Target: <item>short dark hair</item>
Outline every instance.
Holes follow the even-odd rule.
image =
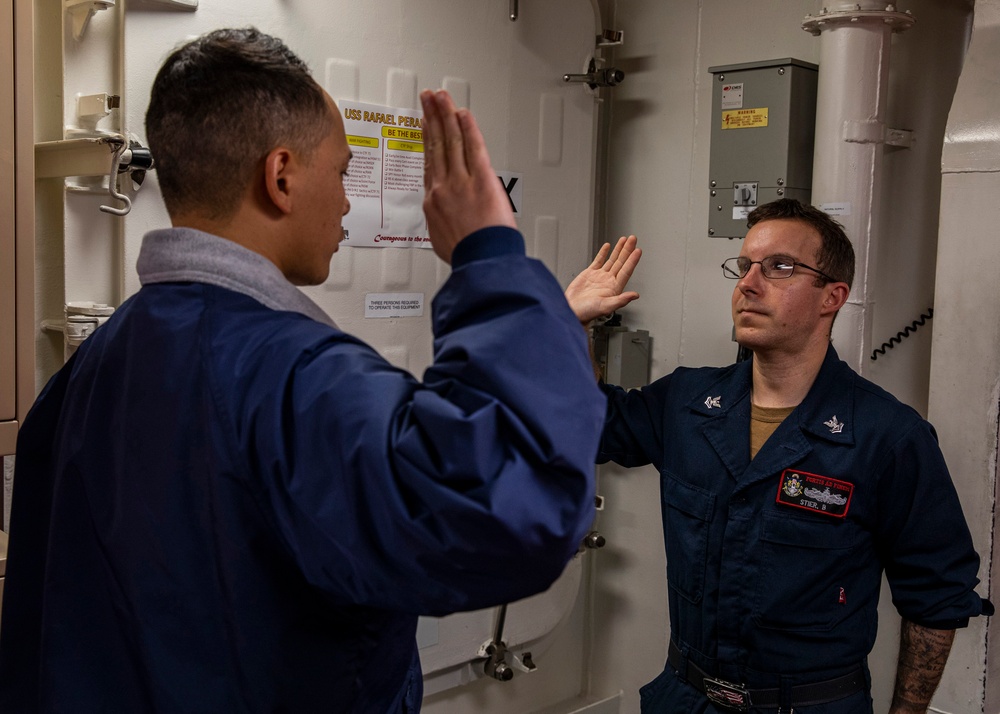
[[[821,244],[817,259],[816,267],[834,279],[852,285],[855,268],[855,256],[853,247],[841,224],[824,211],[795,199],[783,198],[759,206],[750,213],[747,220],[748,229],[764,221],[780,219],[793,219],[802,221],[815,229],[821,238]],[[826,282],[820,277],[819,282]]]
[[[235,212],[261,161],[275,146],[286,145],[308,158],[315,147],[331,132],[333,119],[323,90],[312,77],[306,64],[279,40],[252,28],[222,29],[204,35],[180,47],[168,57],[155,78],[146,117],[147,138],[156,163],[157,176],[168,213],[191,212],[215,219],[226,218]]]

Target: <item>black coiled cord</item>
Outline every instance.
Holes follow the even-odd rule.
[[[921,314],[918,319],[912,322],[901,331],[873,351],[871,357],[871,361],[876,361],[879,355],[885,355],[886,351],[892,349],[897,344],[901,343],[903,339],[907,337],[933,317],[933,308],[928,308],[926,312]]]

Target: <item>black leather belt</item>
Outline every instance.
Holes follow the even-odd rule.
[[[731,683],[714,677],[683,656],[676,644],[671,639],[668,650],[668,662],[687,682],[706,695],[715,705],[731,711],[749,711],[751,707],[766,709],[778,709],[781,704],[781,688],[747,689],[741,684]],[[867,685],[864,671],[860,667],[851,673],[829,680],[790,687],[790,707],[804,707],[828,703],[842,699],[864,689]]]

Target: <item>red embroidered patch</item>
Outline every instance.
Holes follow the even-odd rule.
[[[846,517],[853,493],[854,485],[848,482],[819,475],[786,468],[781,475],[776,499],[777,503],[812,511],[820,514],[840,518]]]

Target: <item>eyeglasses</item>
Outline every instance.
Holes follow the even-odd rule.
[[[821,276],[829,282],[837,282],[835,279],[815,268],[800,262],[795,261],[787,256],[769,256],[759,261],[753,261],[744,256],[726,259],[721,266],[725,277],[731,279],[740,279],[746,276],[753,264],[760,264],[763,277],[771,279],[780,279],[789,278],[794,272],[796,267],[801,267],[816,273]]]

